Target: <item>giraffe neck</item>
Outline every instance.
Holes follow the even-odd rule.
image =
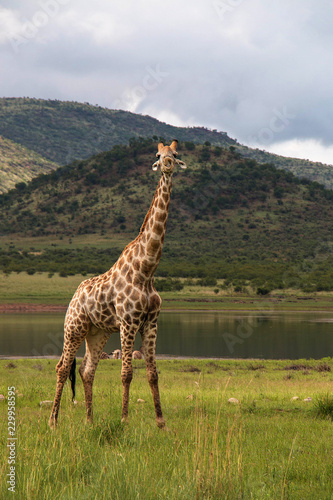
[[[161,177],[154,196],[152,203],[141,228],[140,233],[136,241],[140,246],[142,250],[141,267],[141,271],[148,277],[153,277],[161,257],[163,244],[164,240],[170,200],[172,181],[172,177],[162,173]]]

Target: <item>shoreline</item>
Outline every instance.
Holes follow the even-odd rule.
[[[162,308],[162,312],[205,312],[240,313],[252,313],[263,314],[268,313],[272,314],[285,313],[321,313],[332,314],[332,309],[328,307],[320,309],[308,307],[303,309],[283,308],[274,308],[270,309],[258,307],[252,308],[239,308],[237,309],[233,307],[219,308],[199,308],[169,307]],[[0,314],[23,313],[66,313],[69,304],[58,304],[27,303],[0,303]],[[213,307],[214,302],[212,304]]]
[[[162,360],[169,361],[190,361],[188,360],[197,361],[225,361],[248,362],[246,361],[255,362],[259,362],[290,361],[294,361],[296,362],[303,359],[310,361],[319,361],[325,358],[255,358],[251,357],[247,358],[223,357],[210,357],[177,355],[167,354],[156,354],[155,358],[158,362]],[[5,356],[0,356],[0,361],[23,360],[59,360],[61,354],[57,355],[37,356],[3,355]],[[113,359],[112,357],[108,359],[100,359],[100,361],[113,361],[121,363],[122,359]],[[76,360],[82,361],[85,356],[76,356]],[[136,362],[144,362],[144,359],[140,360],[133,360]]]
[[[236,360],[241,359],[254,361],[255,360],[260,360],[260,358],[236,358],[214,357],[186,356],[166,354],[156,354],[155,359],[158,360],[208,360],[206,361],[215,360]],[[32,360],[45,359],[49,360],[53,359],[58,361],[61,355],[60,353],[58,356],[54,355],[40,356],[8,355],[0,356],[0,361],[5,360],[18,360],[22,359],[27,360],[27,359]],[[100,359],[100,361],[121,361],[121,359],[116,359],[111,358],[107,359]],[[76,356],[76,360],[83,360],[84,356]],[[140,361],[144,361],[143,359]]]
[[[25,313],[32,312],[66,312],[68,305],[48,304],[19,303],[0,303],[0,313],[10,313],[21,312]]]

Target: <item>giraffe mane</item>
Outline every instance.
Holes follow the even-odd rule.
[[[158,186],[157,188],[154,195],[151,205],[146,215],[141,227],[139,234],[137,238],[142,234],[146,226],[148,220],[150,216],[152,209],[154,205],[155,200],[157,197]],[[159,187],[159,184],[158,185]]]

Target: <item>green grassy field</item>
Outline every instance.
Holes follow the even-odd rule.
[[[215,293],[216,287],[185,286],[181,291],[159,292],[163,300],[162,308],[172,310],[189,309],[226,310],[264,310],[269,311],[318,310],[329,310],[333,308],[333,292],[321,292],[306,294],[299,290],[286,290],[273,292],[268,296],[261,297],[255,294],[254,290],[249,290],[245,293],[238,293],[227,290],[218,289],[218,293]],[[0,304],[31,304],[60,305],[67,306],[79,283],[90,276],[78,275],[62,277],[55,273],[51,278],[47,273],[37,273],[30,275],[23,273],[11,273],[7,275],[0,273]]]
[[[12,273],[8,276],[0,273],[0,303],[19,303],[62,304],[66,305],[73,295],[78,285],[85,279],[82,275],[78,275],[61,278],[58,274],[51,277],[46,273],[37,273],[33,275],[29,275],[26,273]]]
[[[161,398],[167,425],[166,431],[157,428],[143,361],[134,361],[134,374],[130,398],[130,420],[127,425],[120,422],[121,401],[120,360],[101,360],[96,374],[94,390],[94,425],[86,425],[82,385],[79,379],[77,386],[77,406],[71,405],[69,386],[64,389],[58,429],[51,431],[48,426],[50,409],[40,405],[40,401],[54,399],[56,360],[0,360],[0,392],[7,397],[7,387],[16,387],[16,428],[15,469],[16,493],[19,499],[222,499],[331,499],[333,488],[332,441],[332,417],[317,415],[318,407],[328,408],[327,395],[331,392],[333,360],[266,361],[246,360],[158,360]],[[7,399],[0,401],[1,420],[1,474],[3,478],[8,474],[7,452]],[[2,480],[0,491],[1,499],[13,498]],[[240,403],[236,405],[228,404],[229,397],[237,398]],[[312,397],[312,402],[303,402],[306,397]],[[298,400],[290,401],[296,395]]]

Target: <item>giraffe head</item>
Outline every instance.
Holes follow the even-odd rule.
[[[180,160],[177,159],[177,146],[178,140],[173,140],[170,146],[165,146],[161,141],[158,146],[158,151],[156,155],[158,159],[153,165],[153,170],[157,170],[160,165],[160,167],[162,172],[170,176],[173,172],[175,164],[179,165],[182,168],[186,168],[186,164]]]

